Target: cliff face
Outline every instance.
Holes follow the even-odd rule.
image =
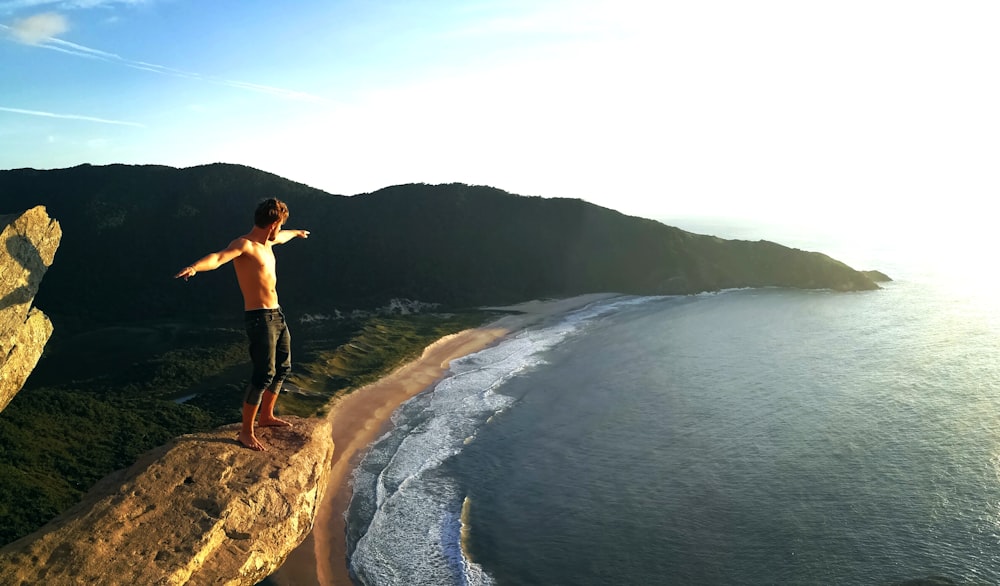
[[[149,452],[129,469],[115,473],[98,483],[81,502],[37,532],[0,549],[0,583],[12,585],[126,584],[253,585],[279,568],[288,554],[308,535],[327,484],[334,449],[329,420],[291,418],[292,428],[260,428],[258,433],[269,449],[263,453],[245,449],[235,440],[239,425],[226,426],[213,432],[180,437],[167,446]]]
[[[6,407],[22,386],[37,363],[52,332],[51,321],[39,310],[31,306],[45,272],[52,263],[62,235],[59,223],[49,218],[44,207],[38,206],[20,214],[0,216],[0,410]]]

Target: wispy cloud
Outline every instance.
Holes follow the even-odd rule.
[[[6,12],[9,13],[24,9],[46,7],[62,10],[95,8],[104,6],[127,5],[135,5],[149,3],[151,0],[0,0],[0,13]]]
[[[54,13],[44,13],[14,21],[13,26],[7,27],[3,25],[5,29],[9,30],[14,39],[22,43],[33,45],[54,37],[68,30],[68,25],[64,16]]]
[[[12,26],[0,24],[0,31],[6,32],[8,36],[17,42],[84,58],[102,60],[135,69],[159,74],[208,82],[243,90],[266,94],[285,99],[314,102],[326,102],[324,98],[306,92],[201,74],[152,63],[129,59],[116,54],[63,40],[56,37],[69,29],[66,19],[57,13],[44,13],[15,21]],[[92,4],[111,3],[104,0],[93,0]],[[81,0],[75,4],[87,4]],[[0,9],[5,5],[0,1]]]
[[[15,108],[0,106],[0,111],[18,114],[61,119],[77,120],[107,124],[140,127],[144,127],[144,125],[139,123],[134,122],[117,120],[81,115],[71,114],[64,114],[34,110]]]

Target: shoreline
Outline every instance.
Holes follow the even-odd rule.
[[[543,320],[619,294],[606,293],[582,295],[561,300],[533,301],[510,306],[483,308],[513,312],[492,323],[446,336],[429,345],[420,357],[375,382],[336,400],[331,406],[327,419],[333,426],[332,439],[337,446],[328,478],[328,487],[316,515],[312,531],[303,543],[288,556],[283,565],[264,582],[281,586],[352,586],[346,559],[346,522],[344,517],[353,492],[350,484],[353,472],[371,444],[391,427],[390,416],[404,402],[435,384],[446,374],[452,360],[483,350],[518,331]]]

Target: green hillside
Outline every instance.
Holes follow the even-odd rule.
[[[169,279],[178,269],[250,230],[254,206],[266,196],[287,200],[292,214],[287,226],[311,230],[310,240],[293,242],[279,250],[279,288],[283,304],[293,312],[322,312],[377,307],[396,297],[462,307],[607,291],[640,294],[680,294],[742,286],[778,286],[853,290],[877,288],[868,277],[824,255],[790,249],[773,243],[730,241],[690,233],[650,220],[632,217],[579,200],[516,196],[495,188],[463,185],[403,185],[349,197],[331,195],[248,167],[220,164],[184,169],[154,166],[85,166],[51,171],[21,170],[0,171],[0,213],[11,213],[42,204],[63,227],[63,243],[36,301],[51,315],[116,323],[128,319],[169,318],[182,314],[214,315],[241,310],[231,274],[200,275],[186,284]]]

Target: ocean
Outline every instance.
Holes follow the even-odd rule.
[[[878,291],[855,293],[777,289],[735,290],[690,296],[612,298],[534,326],[488,349],[453,362],[449,376],[402,406],[393,417],[394,428],[374,444],[354,474],[355,493],[347,514],[349,566],[357,583],[366,585],[849,584],[895,585],[936,576],[941,584],[1000,584],[1000,305],[994,287],[927,245],[883,236],[845,239],[809,231],[691,220],[665,223],[728,238],[765,239],[829,254],[859,269],[880,269],[895,279]]]

